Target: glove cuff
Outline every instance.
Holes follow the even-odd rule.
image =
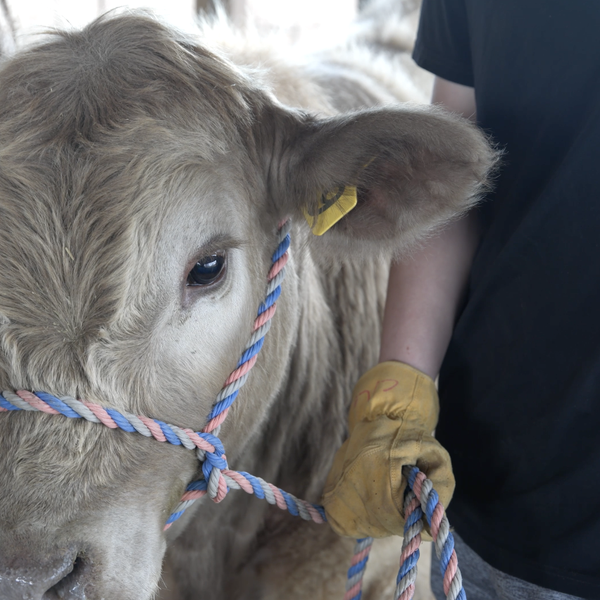
[[[381,362],[365,373],[355,386],[349,416],[349,430],[352,431],[359,421],[371,421],[382,416],[395,420],[408,418],[414,423],[422,423],[423,431],[430,433],[436,427],[439,411],[439,401],[434,381],[426,374],[404,363],[393,361]]]

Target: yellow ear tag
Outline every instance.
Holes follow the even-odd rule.
[[[322,194],[318,207],[318,213],[315,217],[304,210],[304,215],[314,235],[322,235],[357,205],[357,192],[355,186],[340,186],[334,191]]]

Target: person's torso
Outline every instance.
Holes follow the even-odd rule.
[[[473,266],[467,303],[459,319],[440,377],[441,416],[437,436],[452,454],[458,489],[450,514],[466,540],[494,566],[538,584],[589,597],[600,597],[600,553],[595,549],[600,530],[600,198],[597,182],[600,166],[600,3],[584,0],[465,0],[478,121],[505,153],[493,192],[480,209],[484,235]]]

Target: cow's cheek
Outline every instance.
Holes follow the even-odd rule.
[[[178,397],[181,404],[175,409],[174,405],[165,406],[161,414],[165,419],[171,414],[179,426],[201,427],[218,393],[229,374],[235,368],[247,341],[250,337],[255,314],[266,285],[266,275],[264,281],[252,276],[248,263],[249,257],[241,250],[232,250],[228,255],[227,281],[215,292],[198,293],[192,305],[185,310],[185,318],[170,319],[160,331],[162,357],[170,356],[160,380],[166,382],[172,380],[178,371],[178,380],[186,380],[191,389],[191,394],[180,393]]]

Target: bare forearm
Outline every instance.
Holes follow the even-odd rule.
[[[474,88],[451,82],[439,77],[435,77],[431,101],[432,104],[437,104],[452,112],[462,115],[466,119],[476,122],[476,104]]]
[[[478,237],[475,218],[469,215],[443,229],[439,235],[431,239],[410,258],[393,264],[390,273],[383,327],[380,361],[393,360],[404,362],[435,378],[438,372],[451,336],[458,309],[462,299]]]

